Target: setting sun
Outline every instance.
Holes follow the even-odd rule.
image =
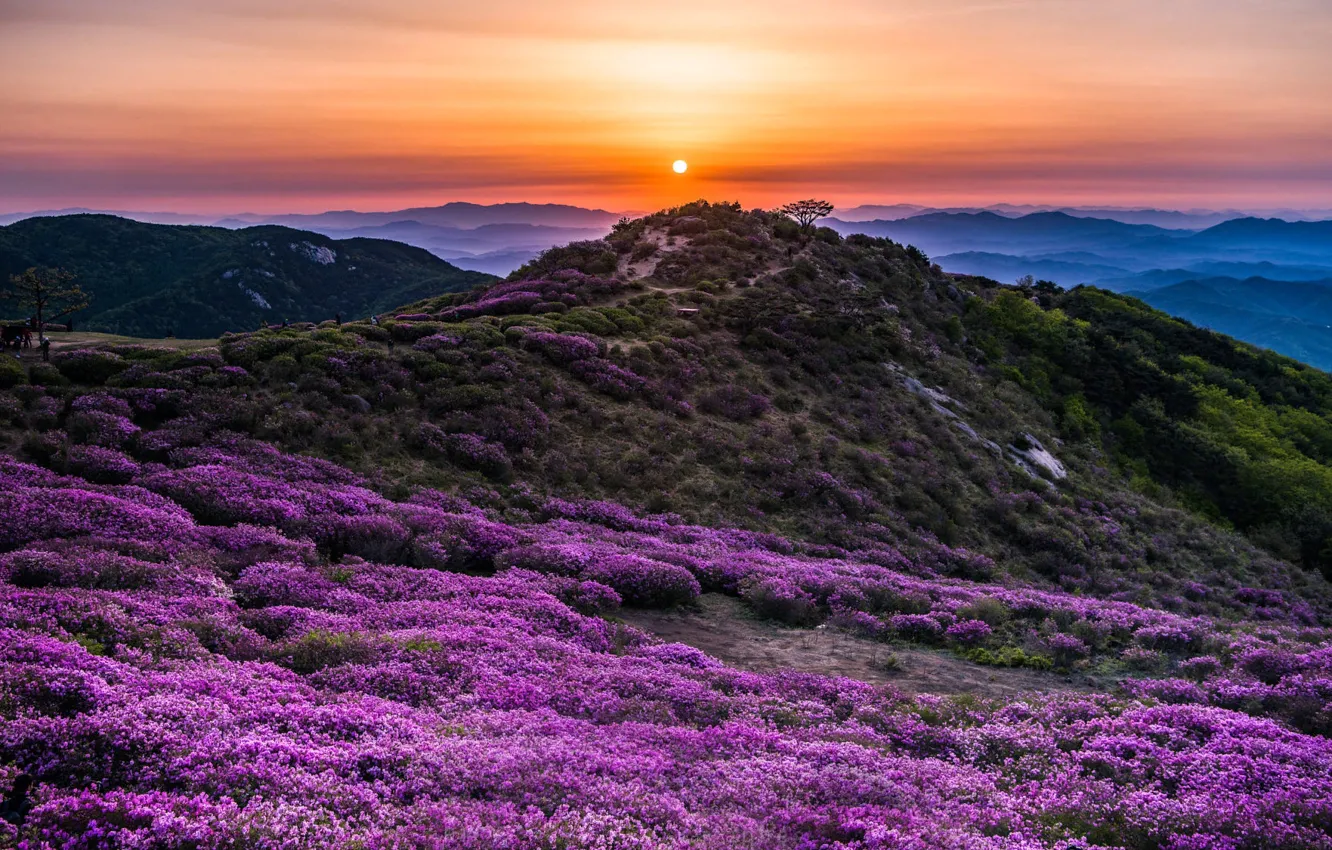
[[[682,174],[686,172],[688,168],[688,163],[684,160],[677,160],[673,163],[672,167],[675,173]]]

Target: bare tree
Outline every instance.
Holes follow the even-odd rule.
[[[804,229],[809,229],[816,220],[831,214],[834,208],[833,204],[824,200],[808,199],[787,204],[780,208],[780,212],[794,219]]]
[[[8,289],[0,293],[0,298],[18,301],[21,306],[32,308],[35,312],[36,323],[39,336],[44,332],[44,324],[48,312],[55,312],[56,316],[66,315],[89,306],[89,296],[73,283],[75,275],[62,269],[33,267],[17,275],[11,275]]]

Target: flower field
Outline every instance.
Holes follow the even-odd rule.
[[[225,337],[216,351],[177,352],[133,346],[63,352],[0,390],[0,787],[26,771],[39,782],[23,828],[0,824],[0,848],[86,850],[715,848],[757,850],[1298,850],[1332,847],[1332,596],[1323,577],[1257,533],[1250,539],[1183,507],[1128,458],[1091,441],[1091,412],[1049,417],[1008,374],[971,364],[955,323],[969,299],[913,251],[881,241],[783,247],[782,225],[722,204],[682,218],[694,241],[662,254],[655,274],[695,307],[683,319],[666,295],[612,276],[618,254],[634,256],[652,219],[543,255],[521,280],[407,306],[380,324],[305,326]],[[793,630],[824,629],[993,671],[1010,666],[1068,688],[1013,699],[916,693],[803,671],[748,672],[626,624],[626,609],[687,609],[703,594],[726,594],[749,615]],[[1056,483],[1022,472],[999,442],[1021,432],[1056,450],[1070,474]],[[1316,422],[1289,414],[1313,447]],[[904,379],[908,367],[952,392]]]
[[[10,460],[3,463],[5,533],[1,561],[0,753],[8,776],[25,769],[41,780],[41,798],[20,839],[24,847],[501,847],[1004,848],[1033,847],[1332,847],[1332,655],[1326,631],[1298,621],[1214,622],[1116,602],[936,577],[884,552],[813,555],[793,540],[640,517],[614,505],[551,502],[534,522],[511,525],[439,492],[421,491],[398,503],[374,494],[333,465],[226,440],[138,470],[130,484],[99,484]],[[660,606],[685,603],[704,587],[736,594],[774,615],[821,617],[864,632],[973,650],[1016,626],[1057,655],[1063,638],[1087,654],[1153,653],[1176,677],[1135,680],[1121,693],[1000,703],[909,695],[848,680],[738,672],[682,644],[661,644],[609,618],[621,604]]]

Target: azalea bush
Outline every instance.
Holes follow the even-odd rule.
[[[1153,850],[1332,848],[1332,608],[1323,582],[1193,515],[1121,483],[1107,453],[1046,438],[1066,427],[972,357],[957,320],[984,285],[943,276],[919,252],[869,237],[809,237],[737,205],[695,203],[619,226],[608,240],[550,252],[508,281],[407,305],[384,321],[227,335],[215,350],[190,353],[138,346],[64,354],[0,395],[0,788],[24,770],[39,781],[23,832],[0,832],[0,845],[40,848],[344,848],[633,848]],[[694,647],[659,640],[629,623],[683,624],[720,609],[708,594],[726,594],[742,612],[735,639],[781,631],[803,647],[851,646],[877,659],[876,678],[951,691],[952,678],[991,683],[992,695],[951,697],[793,670],[758,673],[730,666]],[[1022,473],[998,441],[1035,434],[1067,463],[1069,478],[1050,483]],[[619,262],[660,261],[643,281],[616,278]]]

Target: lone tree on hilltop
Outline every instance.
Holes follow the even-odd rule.
[[[808,230],[817,219],[827,216],[833,211],[834,207],[832,203],[822,200],[808,199],[787,204],[780,208],[780,212],[794,219],[804,229]]]
[[[43,331],[48,312],[53,312],[57,317],[88,307],[89,296],[73,283],[75,275],[62,269],[32,267],[20,274],[10,276],[8,289],[0,293],[0,298],[17,301],[21,306],[31,308],[35,311],[36,329],[40,335]]]

